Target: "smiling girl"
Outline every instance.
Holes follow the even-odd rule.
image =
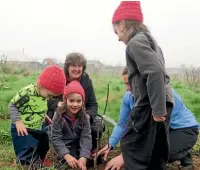
[[[52,137],[51,137],[54,149],[58,155],[58,159],[61,164],[67,163],[72,169],[79,168],[82,170],[86,170],[86,163],[90,156],[90,151],[92,147],[91,132],[89,119],[86,115],[84,108],[85,95],[84,90],[78,81],[73,81],[65,88],[63,98],[63,105],[58,107],[52,121]]]
[[[88,115],[90,118],[91,127],[92,143],[92,149],[93,153],[97,147],[97,142],[98,144],[97,138],[101,138],[104,127],[102,118],[99,116],[98,111],[98,103],[97,103],[94,89],[92,81],[90,77],[86,71],[87,61],[83,54],[77,52],[73,52],[68,54],[67,55],[65,60],[64,69],[64,70],[66,78],[66,87],[70,82],[74,81],[78,81],[80,83],[84,90],[85,94],[85,100],[84,102],[85,106],[85,110]],[[48,113],[47,111],[48,116],[52,119],[56,109],[60,102],[62,102],[62,94],[61,96],[51,99],[53,100],[48,100]]]

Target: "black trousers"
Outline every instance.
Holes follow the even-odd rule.
[[[166,165],[168,161],[169,155],[169,148],[170,144],[169,139],[169,121],[173,106],[171,103],[167,103],[167,112],[166,121],[162,122],[154,122],[152,114],[152,110],[150,106],[134,107],[130,114],[130,116],[125,133],[121,141],[121,149],[124,161],[124,166],[125,164],[124,170],[166,170]]]
[[[169,163],[173,162],[178,160],[181,161],[181,165],[184,166],[192,165],[192,159],[190,155],[191,150],[197,141],[199,132],[198,133],[198,128],[192,127],[188,128],[176,129],[171,129],[169,130],[170,134],[170,154]]]

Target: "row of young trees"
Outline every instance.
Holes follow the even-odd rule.
[[[4,87],[5,77],[5,70],[7,62],[7,56],[3,54],[0,56],[0,90]]]
[[[196,67],[192,66],[193,67],[187,68],[185,70],[184,78],[186,82],[189,86],[196,88],[199,88],[200,86],[200,67]]]

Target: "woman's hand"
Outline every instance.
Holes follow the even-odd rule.
[[[101,155],[105,157],[104,158],[105,162],[107,159],[107,157],[111,149],[111,145],[108,145],[108,144],[103,147],[105,148],[103,148],[98,152],[97,157]]]
[[[106,166],[105,170],[121,170],[119,169],[123,168],[124,164],[124,161],[122,155],[119,155],[115,157],[108,162]]]

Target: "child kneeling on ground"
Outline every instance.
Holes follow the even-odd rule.
[[[52,121],[52,130],[51,139],[54,149],[58,155],[58,161],[60,165],[58,166],[62,166],[66,165],[74,169],[79,168],[82,170],[86,170],[86,164],[88,159],[90,159],[91,153],[90,153],[92,146],[91,132],[89,119],[86,114],[84,110],[84,106],[85,94],[83,89],[79,82],[73,81],[64,89],[63,102],[62,106],[58,107]]]
[[[45,114],[47,110],[47,100],[55,96],[62,94],[64,90],[66,79],[64,73],[62,69],[56,65],[54,65],[46,68],[42,71],[38,78],[36,83],[27,86],[21,89],[12,99],[9,105],[9,108],[12,122],[11,127],[11,132],[14,149],[17,159],[17,163],[23,165],[29,165],[37,161],[38,161],[45,166],[51,166],[50,162],[45,160],[45,156],[49,149],[49,141],[48,136],[45,132],[41,130],[42,124],[45,117]]]

